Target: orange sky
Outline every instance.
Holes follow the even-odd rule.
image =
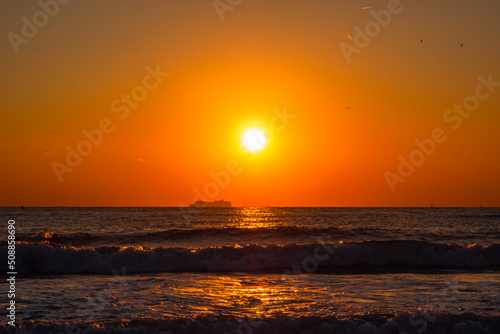
[[[401,1],[398,7],[394,1],[271,1],[245,0],[230,10],[218,13],[212,1],[74,1],[64,4],[46,0],[54,14],[45,22],[40,4],[10,0],[1,2],[3,40],[1,49],[2,107],[0,118],[1,185],[0,206],[174,206],[191,203],[198,191],[209,200],[226,199],[238,206],[425,206],[500,206],[500,132],[500,86],[482,84],[479,77],[500,83],[500,26],[498,1]],[[252,125],[270,129],[273,137],[267,149],[249,161],[249,154],[240,149],[241,132]],[[415,140],[430,139],[435,128],[441,129],[447,138],[419,163]],[[96,145],[86,146],[83,131],[96,129],[104,122],[106,131]],[[401,183],[400,156],[408,160],[421,164]],[[67,162],[68,148],[75,149],[92,150],[71,168]],[[228,162],[239,171],[217,186],[211,176],[227,169]],[[447,110],[464,103],[480,103],[466,118]],[[373,29],[368,45],[356,44],[367,25]],[[37,32],[26,38],[26,20],[33,23],[34,16],[38,21]],[[390,22],[377,23],[373,13],[390,13]],[[142,101],[123,102],[132,93]],[[344,49],[358,50],[346,57]]]

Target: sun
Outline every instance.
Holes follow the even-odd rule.
[[[254,153],[260,152],[266,148],[268,144],[269,139],[265,131],[260,128],[254,127],[255,128],[250,128],[244,131],[242,138],[241,145],[242,143],[243,148],[249,152]]]

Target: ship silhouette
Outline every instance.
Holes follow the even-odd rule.
[[[231,207],[231,202],[222,200],[220,200],[218,201],[209,202],[203,201],[197,201],[192,204],[190,204],[190,207],[197,208],[203,208],[226,207]]]

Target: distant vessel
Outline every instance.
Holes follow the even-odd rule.
[[[191,204],[190,203],[190,207],[197,208],[202,208],[206,207],[210,208],[219,207],[231,207],[231,202],[222,200],[217,201],[210,202],[202,201],[196,201],[195,203]]]

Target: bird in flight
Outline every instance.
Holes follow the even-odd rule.
[[[420,43],[424,42],[422,41],[424,40],[420,40]]]
[[[459,46],[462,47],[463,47],[463,43]]]

